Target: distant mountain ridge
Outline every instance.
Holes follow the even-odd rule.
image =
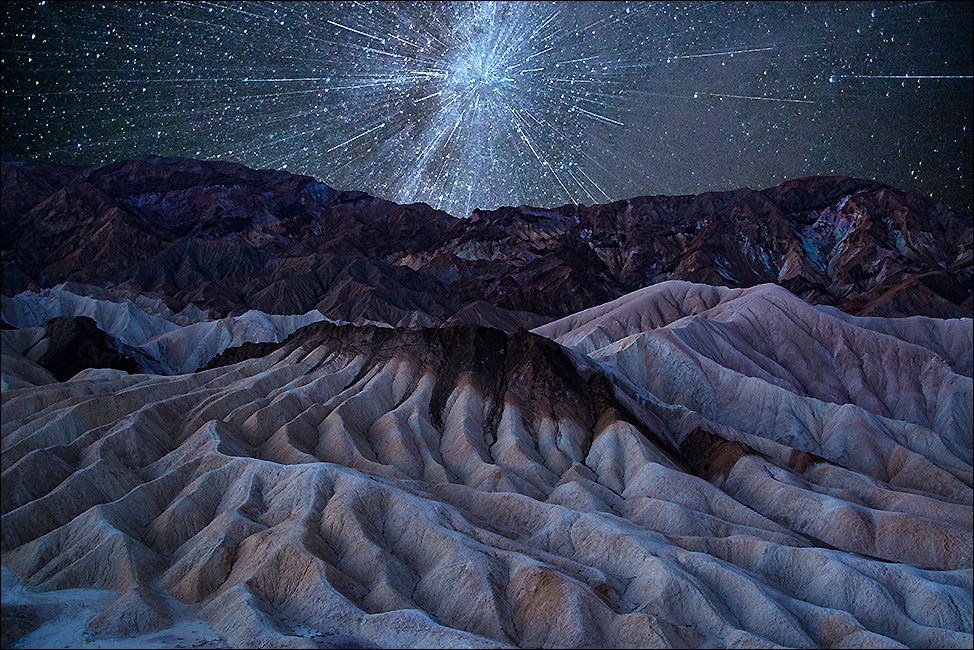
[[[215,315],[236,315],[252,309],[271,314],[303,314],[316,309],[330,319],[411,327],[477,323],[509,330],[535,327],[665,280],[686,280],[736,288],[774,282],[811,303],[834,306],[856,316],[972,316],[972,219],[928,197],[904,193],[876,182],[842,177],[799,178],[765,190],[744,189],[679,197],[649,196],[591,206],[569,205],[547,210],[524,206],[474,212],[469,219],[460,219],[422,204],[401,205],[359,192],[338,191],[310,177],[270,170],[253,170],[237,164],[149,156],[98,167],[33,167],[5,158],[2,163],[2,290],[8,296],[70,282],[109,290],[122,299],[163,301],[174,314],[192,304]]]

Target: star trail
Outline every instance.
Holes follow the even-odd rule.
[[[835,173],[874,179],[941,198],[956,208],[972,209],[972,4],[935,2],[862,3],[448,2],[211,2],[5,2],[2,14],[3,151],[28,161],[85,164],[153,154],[219,159],[307,174],[339,188],[361,190],[403,203],[421,201],[459,216],[502,205],[596,204],[644,194],[682,194],[743,187],[766,187],[793,177]]]

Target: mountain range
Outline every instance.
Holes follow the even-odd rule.
[[[970,647],[974,639],[974,443],[971,218],[932,200],[871,182],[840,177],[798,179],[773,188],[676,197],[640,197],[603,205],[479,210],[465,218],[328,187],[311,178],[223,163],[151,157],[100,167],[35,167],[4,159],[2,184],[2,481],[3,647],[584,647]]]
[[[418,327],[465,323],[491,325],[508,331],[534,327],[664,280],[684,280],[734,288],[774,282],[813,304],[832,305],[854,315],[960,317],[972,316],[972,220],[930,198],[903,193],[875,182],[841,177],[819,177],[790,181],[766,190],[746,189],[680,197],[650,196],[593,206],[569,205],[553,209],[503,208],[456,218],[422,204],[400,205],[358,192],[338,191],[311,178],[278,171],[256,171],[232,163],[149,157],[98,167],[34,167],[5,159],[2,166],[3,295],[52,287],[65,282],[110,289],[119,299],[157,297],[176,313],[192,304],[216,317],[256,310],[276,314],[301,314],[316,310],[336,320]]]

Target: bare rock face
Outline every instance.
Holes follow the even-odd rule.
[[[32,608],[22,605],[5,605],[0,608],[0,644],[1,648],[12,648],[17,641],[40,626],[40,621],[36,613]]]
[[[167,613],[193,616],[233,647],[437,647],[969,647],[972,640],[972,439],[971,320],[857,318],[814,307],[773,284],[743,290],[666,281],[536,330],[511,334],[481,326],[412,329],[313,323],[276,342],[190,374],[97,376],[6,391],[2,396],[2,562],[36,593],[83,587],[113,590],[118,595],[93,623],[101,630],[134,633],[167,625]]]
[[[112,369],[128,373],[137,372],[136,352],[115,340],[100,329],[92,319],[82,316],[78,317],[58,317],[47,320],[42,327],[26,331],[14,330],[3,333],[4,362],[18,367],[12,372],[22,379],[28,379],[28,383],[44,383],[42,369],[59,381],[65,381],[87,369]],[[40,378],[38,382],[29,382],[30,377]]]
[[[315,310],[335,320],[417,327],[464,323],[489,324],[511,332],[592,307],[663,280],[684,280],[738,288],[774,282],[811,303],[835,306],[855,315],[956,317],[972,315],[972,220],[929,198],[903,193],[874,182],[842,177],[800,178],[766,190],[743,189],[690,196],[647,196],[601,205],[571,205],[545,210],[525,206],[474,212],[470,219],[458,219],[422,204],[399,205],[357,192],[337,191],[308,177],[268,170],[256,171],[231,163],[148,157],[96,168],[32,167],[6,160],[2,163],[3,293],[10,296],[67,282],[133,296],[152,294],[175,314],[190,306],[224,317],[251,309],[271,314],[302,314]]]
[[[139,587],[126,592],[113,602],[111,606],[91,620],[88,628],[93,637],[132,637],[167,628],[174,622],[165,604],[159,596],[144,588]]]
[[[162,315],[145,312],[144,308],[160,307],[147,299],[124,299],[120,301],[77,294],[63,287],[35,292],[23,292],[11,298],[0,296],[0,317],[14,329],[36,328],[61,319],[82,318],[114,341],[113,345],[135,361],[139,370],[169,374],[192,372],[226,349],[246,343],[279,342],[292,332],[309,323],[327,320],[320,312],[314,311],[299,315],[270,315],[254,311],[214,320],[207,319],[203,313],[193,314],[191,308],[175,314],[162,306]],[[11,334],[2,339],[16,349],[15,340],[23,338],[22,334]],[[89,364],[83,367],[115,367],[119,366]]]

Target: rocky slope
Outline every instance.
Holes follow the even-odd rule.
[[[314,310],[336,320],[410,326],[469,323],[488,324],[509,331],[533,327],[670,278],[737,288],[775,282],[812,303],[836,306],[854,315],[955,317],[972,315],[972,216],[953,212],[938,202],[867,181],[838,177],[800,179],[761,191],[748,189],[680,197],[650,196],[594,206],[565,206],[547,211],[526,206],[477,212],[460,220],[423,204],[399,205],[357,192],[336,191],[311,178],[275,171],[256,171],[229,163],[150,157],[95,168],[33,167],[6,160],[2,163],[3,292],[7,295],[72,282],[93,285],[118,297],[157,303],[176,314],[188,307],[222,316],[250,309],[276,314],[301,314]]]
[[[224,163],[150,157],[99,167],[31,167],[5,158],[2,163],[0,497],[4,644],[172,647],[972,647],[974,479],[971,216],[873,182],[838,177],[801,179],[773,188],[676,197],[640,197],[604,205],[477,211],[467,219],[327,187],[311,178]]]
[[[146,358],[137,351],[123,344],[100,329],[91,318],[83,317],[57,317],[47,320],[42,327],[0,331],[0,349],[2,353],[2,377],[0,385],[2,391],[68,380],[82,372],[90,370],[106,369],[129,373],[136,372]]]
[[[512,335],[483,326],[407,329],[315,323],[243,360],[180,376],[100,374],[2,394],[2,560],[32,591],[98,587],[118,594],[91,625],[99,633],[147,634],[176,618],[195,620],[234,647],[324,647],[351,644],[391,647],[970,647],[972,640],[971,320],[857,318],[811,306],[775,285],[736,289],[666,281],[536,330]]]
[[[203,318],[202,313],[192,313],[191,306],[175,315],[167,310],[160,310],[166,317],[148,313],[134,302],[93,298],[68,291],[64,285],[38,292],[23,292],[11,298],[0,296],[0,316],[3,322],[16,330],[0,334],[5,346],[4,353],[12,359],[23,352],[13,341],[31,337],[23,332],[40,327],[59,318],[76,318],[91,322],[92,328],[113,341],[112,346],[134,362],[133,370],[172,374],[192,372],[206,364],[225,349],[248,343],[280,342],[295,330],[310,323],[328,320],[319,312],[313,311],[300,315],[270,315],[251,310],[241,315],[212,320]],[[71,366],[72,372],[62,369],[62,380],[69,378],[83,367]],[[73,286],[74,291],[88,288]],[[155,306],[142,300],[143,306]],[[94,368],[107,366],[87,365]]]

